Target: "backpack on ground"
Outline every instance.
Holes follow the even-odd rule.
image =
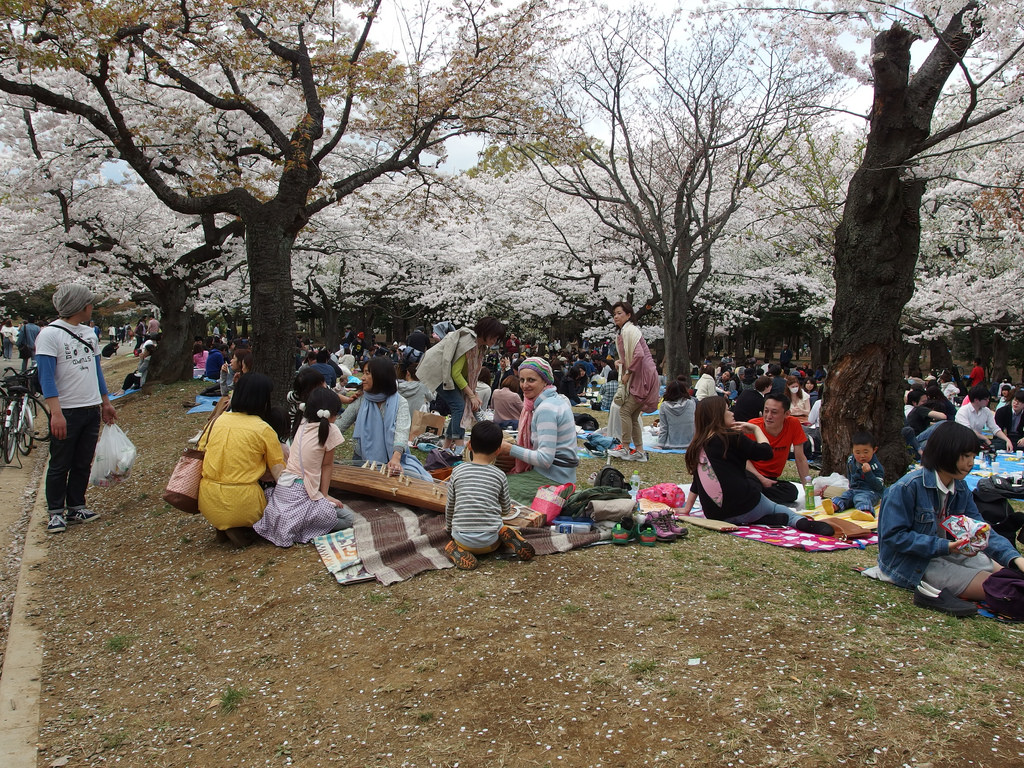
[[[594,486],[599,487],[629,490],[629,485],[623,473],[614,467],[606,464],[597,474],[594,481]]]
[[[991,574],[982,584],[985,595],[985,602],[989,608],[1002,616],[1017,620],[1024,620],[1024,574],[1014,568],[1008,567]]]
[[[576,413],[574,416],[576,426],[588,432],[592,432],[599,429],[599,424],[595,417],[586,413]]]
[[[1024,514],[1013,509],[1008,500],[1024,498],[1024,486],[1016,484],[1005,478],[982,478],[972,493],[979,512],[984,520],[989,523],[993,531],[1003,536],[1012,542],[1024,524]]]

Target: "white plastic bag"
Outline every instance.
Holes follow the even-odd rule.
[[[104,425],[96,447],[90,478],[91,484],[98,487],[110,487],[118,484],[129,476],[137,451],[122,429],[115,424]]]

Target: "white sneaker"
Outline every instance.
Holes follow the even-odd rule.
[[[630,452],[628,448],[620,448],[615,449],[611,449],[607,451],[607,455],[610,457],[627,460],[630,460]]]
[[[638,450],[634,450],[629,453],[628,460],[639,462],[647,462],[648,458],[646,452]]]

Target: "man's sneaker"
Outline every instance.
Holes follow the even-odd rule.
[[[636,538],[636,525],[631,513],[616,523],[612,530],[612,543],[622,545],[627,544]]]
[[[47,533],[55,534],[65,532],[67,524],[63,515],[59,513],[51,513],[50,515],[48,524],[46,529]]]
[[[618,448],[607,450],[607,456],[620,459],[629,460],[630,458],[630,451],[628,448],[620,447]]]
[[[535,549],[523,536],[518,530],[509,526],[502,526],[498,534],[498,538],[501,543],[510,548],[519,559],[525,561],[532,559],[535,554]]]
[[[632,449],[627,458],[632,461],[641,462],[647,462],[648,458],[646,452],[640,450]]]
[[[977,604],[961,599],[953,594],[948,588],[944,588],[935,595],[926,594],[920,587],[914,591],[913,603],[919,607],[930,609],[957,617],[970,617],[977,614]]]
[[[637,537],[641,546],[654,547],[658,539],[656,531],[654,527],[649,522],[645,520],[645,522],[637,526]]]
[[[83,507],[84,508],[73,509],[68,511],[67,520],[68,524],[77,524],[91,522],[99,518],[100,517],[99,513],[93,512]]]

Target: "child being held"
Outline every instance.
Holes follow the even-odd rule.
[[[849,490],[831,500],[823,499],[822,506],[830,514],[848,509],[855,509],[867,514],[869,518],[859,517],[854,519],[875,519],[874,507],[880,502],[883,489],[884,469],[876,457],[876,444],[873,436],[866,432],[857,432],[852,435],[852,452],[847,461],[847,475],[849,482]]]
[[[478,564],[477,555],[493,552],[503,545],[511,550],[522,560],[530,560],[535,554],[533,547],[516,529],[504,525],[502,517],[511,512],[511,501],[506,474],[494,465],[504,436],[500,427],[492,421],[480,421],[473,426],[470,436],[471,458],[455,467],[449,479],[445,514],[446,528],[452,539],[445,547],[445,553],[457,568],[468,570],[476,568]]]

